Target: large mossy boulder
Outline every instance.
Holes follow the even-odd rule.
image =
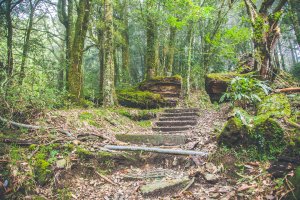
[[[212,102],[219,101],[224,92],[226,92],[228,85],[233,78],[239,75],[235,72],[229,72],[227,73],[215,73],[207,74],[205,78],[205,88]]]
[[[278,120],[268,115],[264,115],[252,116],[242,109],[234,109],[234,114],[226,123],[222,131],[218,136],[218,140],[219,144],[223,144],[230,147],[244,146],[245,147],[252,146],[256,146],[262,152],[266,152],[271,154],[275,154],[280,153],[282,149],[285,145],[284,138],[284,131]]]
[[[142,91],[150,91],[150,92],[162,95],[164,97],[175,97],[179,98],[181,96],[182,78],[179,76],[173,76],[171,77],[157,77],[147,80],[146,80],[141,83],[140,82],[139,89]]]
[[[148,91],[142,91],[134,89],[126,89],[117,92],[118,100],[121,106],[136,108],[146,109],[150,109],[162,107],[166,105],[166,101],[165,100],[160,94],[156,94],[152,92]]]

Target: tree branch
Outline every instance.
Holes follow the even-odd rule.
[[[257,18],[257,13],[255,4],[250,0],[244,0],[246,6],[247,12],[250,17],[252,24],[252,26],[255,22],[256,16]]]
[[[268,9],[272,6],[275,1],[276,0],[264,0],[262,3],[261,7],[259,11],[259,13],[263,13],[267,12]]]
[[[272,13],[276,13],[276,12],[280,11],[287,2],[287,0],[280,0],[280,1],[273,11]]]

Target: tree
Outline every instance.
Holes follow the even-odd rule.
[[[294,30],[296,35],[296,38],[299,46],[300,48],[300,2],[296,0],[290,0],[289,2],[291,10],[292,21]]]
[[[156,8],[156,1],[154,0],[146,0],[146,36],[147,40],[146,59],[146,66],[147,70],[146,77],[148,79],[150,79],[156,76],[156,72],[158,65],[158,37],[158,27],[154,13]]]
[[[35,11],[41,0],[29,0],[30,13],[29,16],[28,23],[28,27],[27,27],[24,39],[23,49],[22,54],[22,59],[21,63],[20,72],[19,84],[22,85],[23,81],[23,80],[25,77],[25,66],[28,55],[29,50],[30,46],[30,38],[33,26],[33,22]]]
[[[83,96],[83,74],[81,66],[83,57],[84,43],[88,27],[90,11],[90,0],[80,0],[78,9],[77,14],[77,18],[75,28],[74,41],[73,39],[72,50],[70,56],[70,65],[68,71],[68,78],[67,82],[68,86],[68,89],[75,101],[79,101]]]
[[[258,10],[256,6],[251,0],[244,0],[246,6],[247,12],[249,16],[254,34],[253,39],[255,55],[255,69],[259,70],[260,76],[264,79],[272,80],[275,76],[276,72],[273,64],[272,63],[272,58],[275,47],[280,35],[279,22],[281,18],[283,13],[282,9],[285,4],[288,0],[281,0],[276,4],[277,1],[273,0],[264,0]]]
[[[116,98],[114,82],[114,74],[115,70],[114,68],[114,64],[113,51],[114,53],[113,44],[113,4],[112,0],[105,0],[104,3],[104,21],[105,25],[103,39],[104,47],[103,60],[104,58],[103,85],[103,106],[105,107],[109,107],[114,106],[117,102],[116,103]]]

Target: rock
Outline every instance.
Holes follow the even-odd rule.
[[[237,76],[238,74],[234,72],[230,72],[228,73],[215,73],[207,74],[205,78],[205,89],[209,96],[211,101],[213,102],[217,101],[218,103],[220,99],[224,92],[226,92],[228,85],[232,79],[233,78]]]
[[[187,140],[187,137],[183,135],[173,135],[153,134],[149,135],[141,134],[116,134],[116,139],[125,142],[127,142],[135,144],[145,144],[160,145],[176,145],[185,144]]]
[[[67,161],[65,159],[61,159],[56,161],[56,166],[58,169],[62,169],[66,167]]]
[[[144,195],[157,194],[170,190],[171,188],[174,194],[174,188],[181,188],[186,186],[189,182],[190,181],[188,177],[183,177],[185,178],[178,179],[174,179],[159,181],[155,181],[149,184],[145,185],[141,187],[141,193]]]
[[[217,182],[219,177],[217,175],[208,173],[204,175],[204,178],[207,182],[212,183],[216,183]]]
[[[272,118],[273,115],[264,114],[256,116],[249,115],[245,110],[239,109],[234,116],[233,116],[226,122],[222,131],[217,137],[219,144],[223,144],[227,146],[233,147],[241,145],[245,147],[252,145],[256,145],[260,151],[267,153],[276,154],[281,152],[285,146],[284,135],[284,130],[276,118]]]
[[[174,76],[172,77],[158,77],[151,79],[145,81],[140,84],[139,89],[142,91],[149,91],[158,94],[162,95],[164,97],[175,97],[179,98],[181,96],[181,92],[182,78],[179,76]]]

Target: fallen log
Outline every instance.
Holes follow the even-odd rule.
[[[111,145],[107,145],[103,147],[110,150],[131,151],[145,151],[159,153],[171,154],[180,155],[192,155],[207,156],[208,154],[209,153],[198,151],[187,150],[179,149],[166,149],[151,147],[147,147],[129,146],[123,146]]]
[[[69,137],[76,139],[75,138],[75,137],[69,132],[65,130],[59,129],[52,127],[37,126],[33,125],[19,123],[9,120],[6,119],[0,116],[0,121],[5,122],[3,123],[7,123],[19,128],[23,128],[33,130],[43,129],[47,130],[48,129],[57,131],[62,133],[68,136]]]
[[[293,87],[291,88],[276,89],[275,92],[276,93],[295,93],[300,92],[300,87]]]

